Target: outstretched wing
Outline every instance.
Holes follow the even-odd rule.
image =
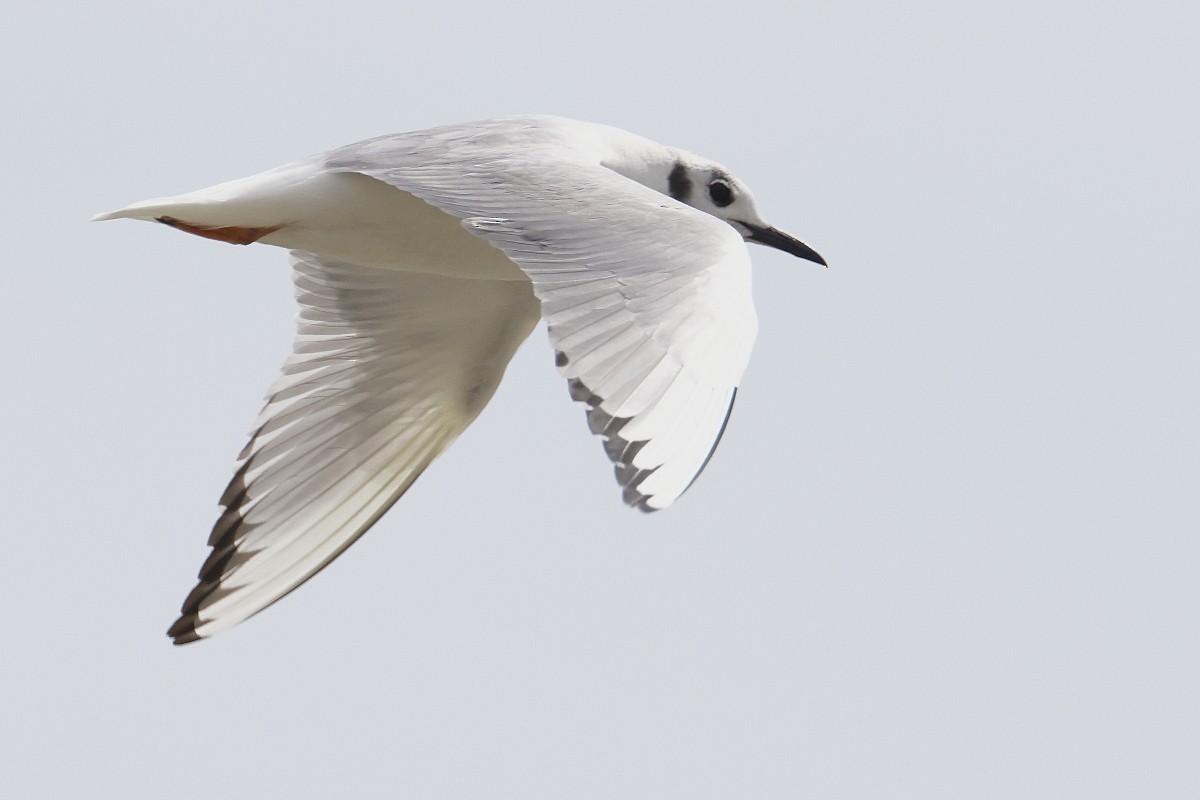
[[[168,632],[178,644],[206,637],[232,626],[273,603],[313,576],[359,538],[407,489],[435,457],[471,423],[492,396],[511,357],[538,321],[538,304],[527,283],[460,279],[331,262],[300,251],[291,253],[299,312],[295,348],[269,393],[250,440],[239,457],[236,474],[219,502],[224,508],[210,536],[211,553],[199,572],[199,583],[184,602],[181,616]]]
[[[555,133],[532,131],[533,140],[523,142],[509,119],[492,129],[464,132],[449,128],[420,136],[385,137],[334,151],[325,165],[331,170],[363,173],[415,195],[462,220],[465,227],[501,248],[531,279],[572,397],[586,404],[590,429],[602,438],[627,503],[646,511],[665,508],[686,490],[706,464],[723,431],[756,334],[756,319],[751,298],[749,257],[741,237],[725,223],[611,171],[578,147],[556,144]]]

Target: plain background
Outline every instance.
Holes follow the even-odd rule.
[[[606,3],[20,4],[0,28],[3,164],[3,555],[0,574],[0,795],[7,798],[735,798],[1195,798],[1200,795],[1200,399],[1197,226],[1200,215],[1200,6],[1192,2],[1040,2]],[[549,112],[609,123],[721,160],[753,188],[765,217],[819,249],[830,270],[755,247],[760,338],[723,446],[695,489],[669,511],[648,518],[622,507],[605,458],[556,374],[541,330],[517,357],[492,406],[373,531],[317,579],[262,615],[212,640],[175,649],[162,634],[192,582],[235,454],[290,344],[293,309],[284,253],[268,247],[235,248],[132,221],[87,225],[89,216],[144,198],[193,190],[375,134],[515,112]]]

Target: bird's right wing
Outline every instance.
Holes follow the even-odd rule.
[[[490,399],[513,353],[538,321],[538,304],[526,282],[459,279],[421,273],[384,270],[322,259],[307,253],[291,253],[299,312],[295,348],[274,385],[220,503],[224,508],[209,537],[211,551],[169,634],[179,644],[207,637],[232,626],[273,603],[321,570],[359,537],[408,489],[429,463],[470,424]]]
[[[723,221],[678,202],[604,167],[600,158],[572,144],[572,132],[541,126],[538,120],[505,119],[466,129],[452,127],[414,135],[384,137],[333,151],[325,164],[329,170],[364,174],[412,194],[463,220],[464,227],[500,248],[530,277],[572,397],[586,404],[589,428],[602,438],[627,503],[648,512],[666,507],[685,491],[707,463],[722,434],[755,337],[757,325],[750,290],[750,262],[742,237]]]

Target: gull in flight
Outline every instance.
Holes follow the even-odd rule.
[[[299,310],[295,343],[240,455],[208,542],[212,550],[168,635],[179,645],[222,632],[278,600],[320,571],[367,531],[478,415],[493,395],[512,356],[540,320],[546,321],[558,368],[612,463],[626,503],[647,513],[667,507],[688,489],[709,460],[724,430],[756,334],[747,240],[824,265],[816,251],[763,221],[746,186],[716,162],[607,126],[548,116],[517,116],[383,136],[189,194],[141,202],[94,218],[156,221],[191,234],[233,244],[263,243],[289,249]]]

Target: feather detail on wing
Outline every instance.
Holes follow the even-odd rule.
[[[464,227],[502,249],[531,278],[559,365],[574,399],[586,405],[589,428],[602,439],[627,503],[648,512],[664,508],[680,496],[706,465],[726,425],[737,386],[747,362],[757,328],[751,296],[749,255],[740,236],[727,224],[609,170],[579,147],[561,147],[554,131],[540,133],[533,119],[526,143],[519,142],[521,120],[509,120],[494,130],[427,132],[420,137],[385,137],[334,151],[326,162],[327,169],[365,174],[410,193],[463,220]]]
[[[241,454],[234,478],[220,500],[223,510],[208,540],[212,550],[169,635],[179,644],[206,637],[232,626],[273,603],[313,576],[359,538],[408,488],[435,457],[471,423],[491,397],[511,357],[538,320],[538,304],[526,283],[467,280],[419,273],[391,271],[323,260],[308,253],[292,252],[299,315],[296,343]]]

